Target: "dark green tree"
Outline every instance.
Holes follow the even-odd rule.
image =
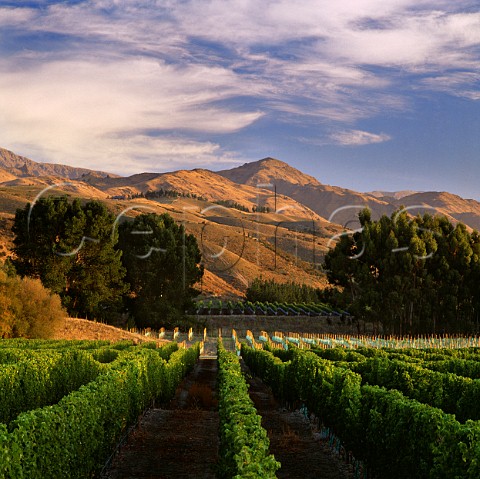
[[[253,302],[257,301],[264,302],[282,302],[301,303],[320,302],[322,294],[319,289],[305,284],[301,284],[293,282],[278,283],[273,280],[265,280],[261,278],[255,278],[249,285],[246,291],[246,299]]]
[[[359,317],[382,325],[384,331],[402,334],[437,332],[470,332],[478,329],[480,262],[480,238],[477,232],[469,233],[463,224],[452,225],[446,217],[427,215],[412,217],[404,208],[388,217],[384,215],[377,221],[373,222],[367,209],[359,215],[362,228],[355,232],[347,232],[339,237],[336,246],[325,255],[325,266],[329,283],[343,288],[343,295],[349,299],[349,310]]]
[[[14,243],[14,252],[16,256],[13,263],[18,274],[22,276],[27,276],[41,279],[44,286],[59,294],[65,291],[67,287],[66,275],[71,267],[72,259],[65,254],[75,248],[74,244],[80,237],[78,232],[74,232],[68,223],[76,216],[81,214],[81,203],[77,200],[71,204],[66,197],[45,197],[36,201],[32,206],[29,202],[23,209],[17,209],[12,230],[15,234]]]
[[[32,205],[27,204],[25,208],[17,210],[13,228],[15,234],[14,245],[15,258],[13,262],[18,274],[40,279],[45,287],[60,295],[62,302],[70,315],[107,320],[121,308],[122,295],[129,289],[124,280],[126,272],[121,262],[121,252],[116,247],[118,233],[113,228],[115,218],[101,202],[91,201],[83,205],[78,199],[70,203],[66,197],[43,197]]]
[[[202,278],[204,268],[199,265],[202,257],[195,237],[186,233],[183,225],[177,224],[169,214],[158,215],[150,213],[139,215],[133,220],[123,222],[119,228],[120,234],[119,245],[123,253],[122,259],[127,271],[127,280],[131,286],[131,293],[129,301],[129,310],[134,314],[136,325],[144,327],[156,327],[175,325],[184,315],[186,310],[191,307],[193,298],[199,293],[193,286]]]

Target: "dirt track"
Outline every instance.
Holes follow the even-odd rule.
[[[279,406],[275,400],[269,388],[259,379],[250,376],[247,372],[248,381],[250,385],[249,392],[258,412],[262,417],[262,426],[267,430],[270,441],[270,451],[282,465],[276,474],[279,479],[345,479],[353,477],[347,465],[330,450],[328,446],[313,433],[309,421],[298,411],[289,411]],[[248,370],[244,365],[244,370]]]
[[[188,479],[214,479],[218,450],[218,430],[219,424],[216,400],[214,396],[216,376],[216,359],[200,359],[192,373],[184,380],[173,401],[165,409],[152,409],[145,415],[136,431],[132,435],[127,444],[115,459],[112,466],[105,477],[113,479],[141,478],[146,479],[171,479],[175,478]]]
[[[206,352],[206,357],[199,360],[193,372],[184,380],[170,404],[161,409],[152,409],[146,414],[129,440],[114,460],[112,466],[103,477],[111,479],[175,479],[214,479],[218,457],[218,433],[219,423],[215,390],[217,365],[213,355],[215,351],[211,349]],[[349,479],[353,477],[344,463],[328,449],[326,445],[313,435],[310,427],[301,414],[280,408],[267,387],[257,378],[250,378],[250,394],[263,420],[262,424],[269,434],[271,445],[270,450],[283,465],[277,473],[277,478],[302,479]]]

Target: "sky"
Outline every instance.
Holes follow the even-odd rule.
[[[480,5],[478,0],[275,0],[131,0],[19,1],[0,0],[0,146],[32,159],[108,171],[122,175],[196,168],[225,169],[270,156],[278,158],[326,183],[360,191],[383,190],[447,191],[480,201]]]

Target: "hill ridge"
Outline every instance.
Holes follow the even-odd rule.
[[[305,185],[309,184],[318,185],[322,184],[317,179],[295,168],[283,161],[271,157],[267,157],[257,161],[246,163],[238,167],[226,170],[221,170],[216,173],[240,184],[246,184],[252,186],[256,186],[259,184],[264,184],[273,183],[278,185],[286,183],[291,184]]]
[[[88,169],[38,163],[0,148],[0,254],[5,257],[11,254],[13,235],[11,228],[15,211],[34,199],[46,185],[54,185],[58,179],[69,184],[50,190],[49,194],[65,194],[85,200],[98,199],[106,203],[115,214],[136,209],[138,214],[144,210],[170,214],[176,221],[184,223],[188,232],[195,234],[200,243],[207,273],[201,286],[202,292],[235,297],[242,294],[249,282],[259,275],[281,282],[295,277],[298,281],[317,286],[325,284],[325,276],[319,267],[330,244],[330,239],[342,233],[345,228],[354,229],[358,223],[358,213],[363,206],[371,209],[373,218],[391,214],[402,206],[409,208],[410,213],[432,213],[430,207],[453,222],[461,221],[471,228],[480,229],[480,203],[448,192],[414,192],[399,198],[362,193],[337,186],[328,185],[276,158],[268,157],[227,170],[215,171],[206,168],[184,169],[168,172],[144,172],[125,177]],[[163,190],[176,190],[180,195],[161,195],[145,198],[140,193]]]
[[[42,176],[58,176],[62,178],[73,179],[80,179],[89,176],[97,177],[118,176],[111,173],[84,168],[52,163],[45,163],[37,162],[26,157],[17,154],[7,149],[0,147],[0,168],[5,169],[11,174],[19,177]]]
[[[52,177],[82,182],[88,186],[87,190],[94,195],[97,190],[100,197],[129,197],[160,189],[173,189],[185,194],[191,194],[216,202],[229,201],[252,209],[261,205],[272,211],[277,207],[304,216],[320,219],[329,219],[333,222],[342,225],[353,224],[361,206],[370,208],[375,219],[384,214],[390,214],[401,206],[412,207],[418,204],[424,211],[428,206],[455,222],[460,221],[475,229],[480,229],[480,203],[473,199],[466,199],[453,193],[428,191],[420,192],[406,190],[399,192],[376,191],[363,193],[337,186],[328,185],[277,158],[267,157],[226,170],[214,171],[205,168],[183,169],[170,172],[144,172],[125,177],[106,172],[58,164],[36,162],[4,148],[0,148],[0,184],[6,186],[32,186],[52,183]]]

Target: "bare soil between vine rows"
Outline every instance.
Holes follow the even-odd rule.
[[[174,479],[215,479],[218,459],[218,434],[219,422],[215,389],[217,368],[216,359],[201,358],[195,367],[178,388],[174,399],[162,409],[158,408],[148,411],[115,458],[103,477],[110,479]],[[249,377],[250,393],[259,413],[263,416],[262,426],[268,431],[271,444],[270,450],[283,465],[277,473],[277,478],[328,479],[349,479],[353,477],[348,468],[323,442],[317,439],[301,414],[280,408],[270,391],[259,379]]]
[[[281,464],[281,468],[276,473],[278,479],[349,479],[354,477],[348,465],[334,453],[312,428],[310,422],[299,410],[291,411],[280,407],[273,396],[270,389],[259,379],[250,375],[247,368],[243,363],[242,368],[247,372],[248,382],[250,386],[249,392],[258,412],[262,417],[262,427],[267,430],[270,442],[270,451]]]

